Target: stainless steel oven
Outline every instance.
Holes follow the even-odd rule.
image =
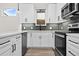
[[[66,33],[79,33],[79,23],[70,23],[72,24],[68,24],[68,31],[63,32],[65,31],[61,32],[63,31],[59,32],[55,32],[55,55],[58,56],[66,56]]]
[[[55,32],[55,55],[58,56],[66,56],[66,33],[60,32]]]

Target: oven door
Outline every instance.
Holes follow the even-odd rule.
[[[55,36],[55,48],[57,52],[58,53],[62,56],[65,56],[66,54],[66,36],[65,35],[57,34]]]

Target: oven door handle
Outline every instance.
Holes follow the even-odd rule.
[[[63,38],[65,38],[65,35],[55,34],[57,36]]]

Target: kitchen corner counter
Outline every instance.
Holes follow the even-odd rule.
[[[19,31],[17,32],[12,32],[4,33],[0,33],[0,38],[6,37],[19,34],[26,32],[28,31]]]

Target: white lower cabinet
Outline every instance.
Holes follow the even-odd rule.
[[[21,34],[15,34],[17,35],[9,36],[4,38],[0,38],[0,56],[21,56],[22,53],[21,48],[22,50],[21,43]]]
[[[18,39],[17,43],[16,41],[16,56],[21,56],[22,54],[22,49],[21,49],[22,47],[21,43],[21,39]]]
[[[0,55],[1,56],[12,56],[11,48],[8,49]]]
[[[44,48],[45,47],[46,48],[51,47],[49,48],[54,48],[54,37],[51,35],[54,35],[50,32],[28,32],[27,37],[28,37],[27,40],[27,47],[30,47],[41,48],[39,47]]]
[[[51,45],[52,37],[52,33],[41,33],[41,47],[53,47]]]
[[[7,37],[3,38],[0,38],[0,56],[11,56],[12,55],[11,42],[10,38],[9,37],[5,38]]]
[[[21,35],[17,35],[13,37],[12,40],[12,56],[21,56],[22,55],[22,51],[21,40]]]
[[[32,47],[32,41],[31,36],[32,38],[32,33],[28,32],[27,33],[27,48]]]
[[[27,47],[40,47],[40,33],[36,33],[28,32],[27,35]]]
[[[41,47],[40,44],[41,41],[40,36],[41,38],[40,33],[32,33],[32,38],[31,36],[32,43],[32,47]]]
[[[66,48],[67,54],[65,55],[70,56],[79,56],[79,39],[78,41],[79,37],[73,36],[74,35],[70,35],[68,36],[67,37],[67,48],[66,46],[67,50]]]

